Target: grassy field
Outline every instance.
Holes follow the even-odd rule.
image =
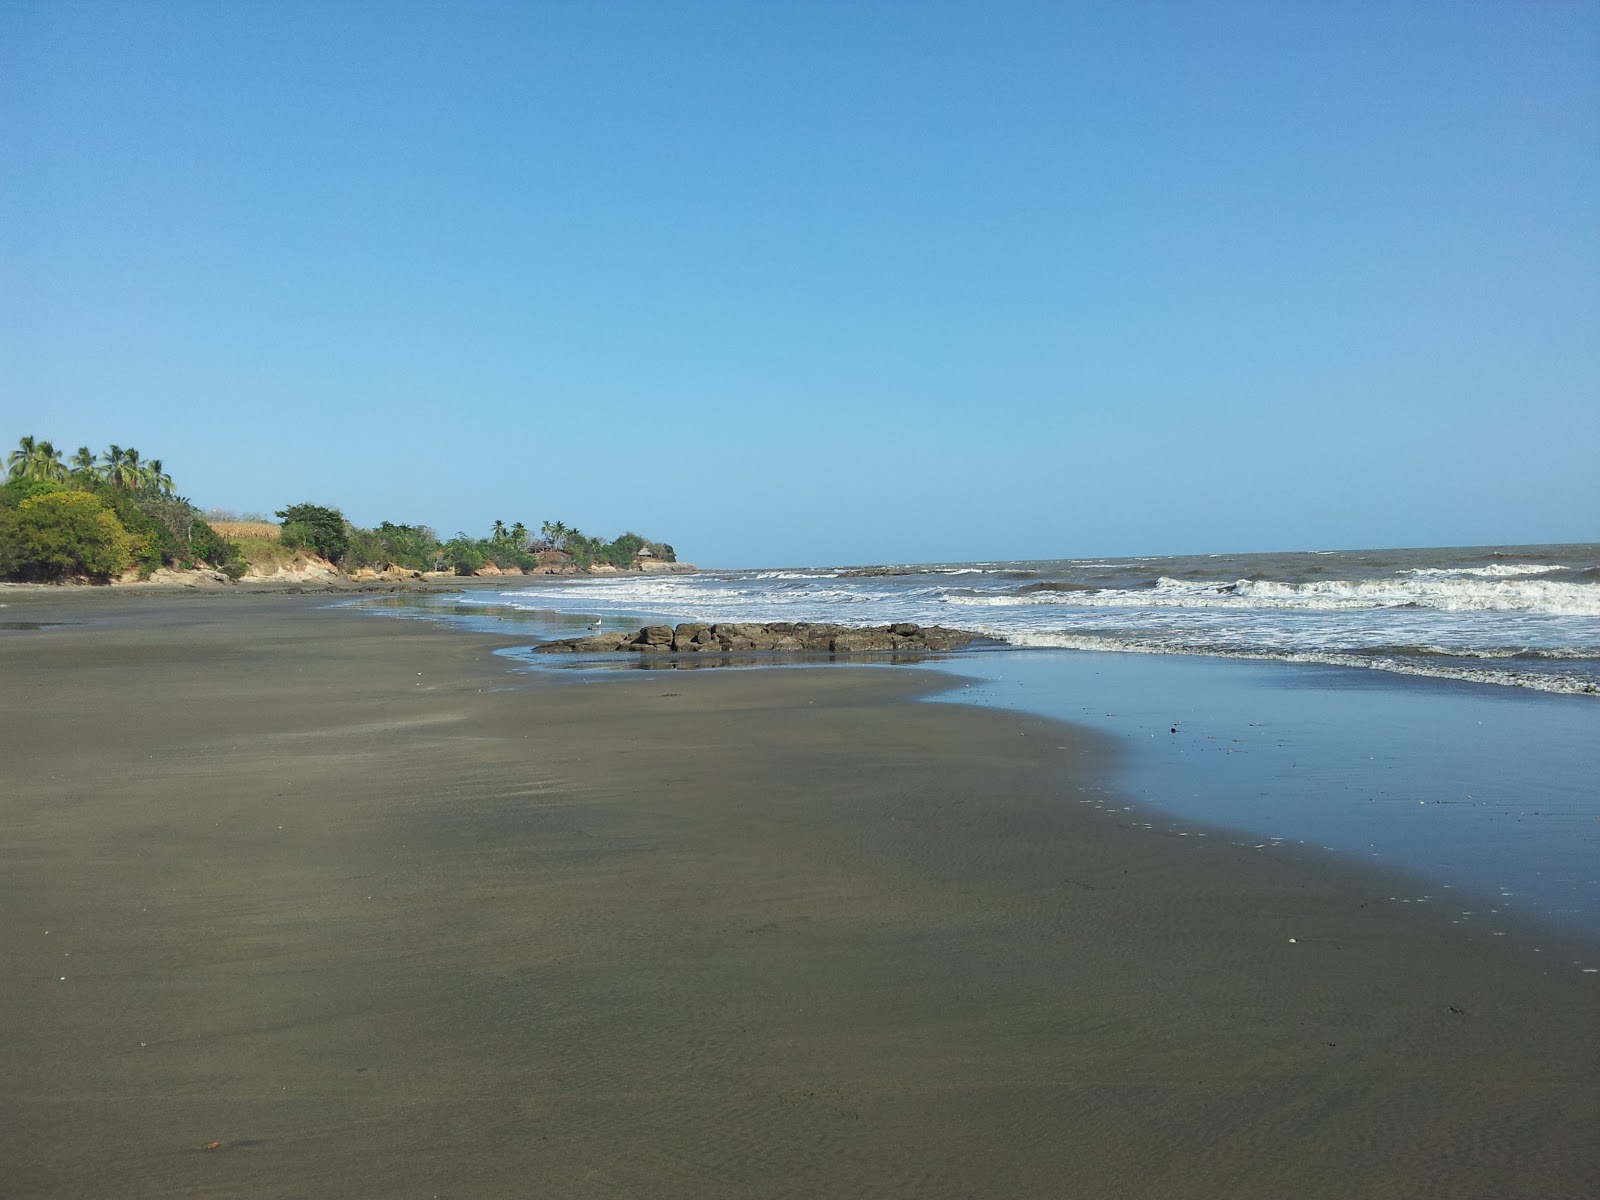
[[[281,537],[281,528],[273,522],[241,520],[217,520],[210,523],[217,533],[226,539],[238,541],[243,538],[256,538],[274,542]]]

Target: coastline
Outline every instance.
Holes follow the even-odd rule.
[[[1355,867],[1125,829],[1062,798],[1110,770],[1111,743],[1067,725],[996,710],[904,703],[944,685],[930,674],[826,668],[564,679],[512,675],[487,651],[523,640],[351,617],[326,603],[361,586],[206,590],[6,590],[0,622],[47,626],[0,633],[4,763],[6,1041],[0,1141],[17,1194],[524,1194],[531,1186],[560,1195],[1324,1195],[1581,1196],[1599,1171],[1596,986],[1519,945],[1373,902],[1384,877]]]
[[[444,576],[412,578],[348,575],[342,573],[332,576],[248,576],[236,581],[203,569],[189,572],[158,571],[159,579],[112,584],[10,582],[0,580],[0,607],[5,607],[10,597],[70,605],[77,597],[91,603],[98,597],[160,598],[321,594],[332,595],[393,594],[438,595],[470,590],[503,588],[509,575]],[[569,579],[573,576],[529,575],[525,580]],[[626,577],[630,573],[614,572],[609,577]]]

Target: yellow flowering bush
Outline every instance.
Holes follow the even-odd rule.
[[[128,534],[111,510],[93,495],[77,490],[56,490],[32,496],[13,509],[0,510],[0,575],[19,579],[56,580],[69,576],[85,576],[99,580],[116,577],[129,568],[132,558]]]

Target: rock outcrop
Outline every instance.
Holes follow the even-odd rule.
[[[391,563],[380,571],[368,566],[360,568],[350,575],[351,579],[359,582],[420,580],[425,577],[424,573]]]
[[[332,582],[344,578],[343,573],[331,563],[321,558],[303,551],[296,551],[288,561],[269,560],[249,563],[243,578],[247,583],[269,580],[276,582]]]
[[[925,627],[912,623],[898,623],[882,627],[862,628],[820,623],[685,623],[677,626],[653,625],[632,633],[609,633],[545,643],[533,648],[542,653],[631,652],[663,654],[670,653],[822,652],[838,654],[952,651],[979,638],[975,633],[938,626]]]

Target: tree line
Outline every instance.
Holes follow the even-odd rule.
[[[193,503],[179,494],[160,460],[114,444],[98,455],[85,445],[66,459],[51,443],[28,436],[7,457],[8,480],[0,488],[0,578],[51,581],[77,576],[105,582],[135,568],[143,579],[159,568],[209,566],[238,579],[249,564],[240,542],[254,539],[222,537]],[[427,526],[382,522],[374,529],[357,528],[338,509],[304,502],[278,511],[282,545],[314,553],[346,571],[394,566],[422,572],[449,570],[467,576],[491,563],[501,570],[528,570],[564,561],[586,569],[602,563],[627,570],[648,556],[668,563],[677,559],[672,546],[628,532],[609,542],[557,521],[545,521],[535,535],[525,523],[496,520],[488,537],[476,538],[462,532],[445,541]]]
[[[80,576],[103,582],[135,568],[144,579],[161,566],[189,568],[205,564],[238,579],[247,567],[238,547],[217,534],[188,499],[178,495],[160,459],[143,459],[136,449],[112,445],[100,455],[83,446],[65,461],[51,442],[22,437],[18,448],[7,456],[8,480],[0,489],[0,578],[47,581]]]
[[[304,548],[347,570],[393,566],[419,571],[449,570],[467,576],[491,564],[502,570],[531,570],[550,563],[552,554],[583,569],[602,563],[625,570],[647,557],[667,562],[677,561],[671,544],[651,540],[630,531],[610,541],[588,535],[560,521],[544,521],[537,536],[520,520],[509,525],[497,518],[488,537],[477,538],[461,531],[446,541],[428,526],[382,522],[373,529],[359,528],[347,520],[339,509],[304,502],[275,512],[282,522],[280,538],[286,546]]]

